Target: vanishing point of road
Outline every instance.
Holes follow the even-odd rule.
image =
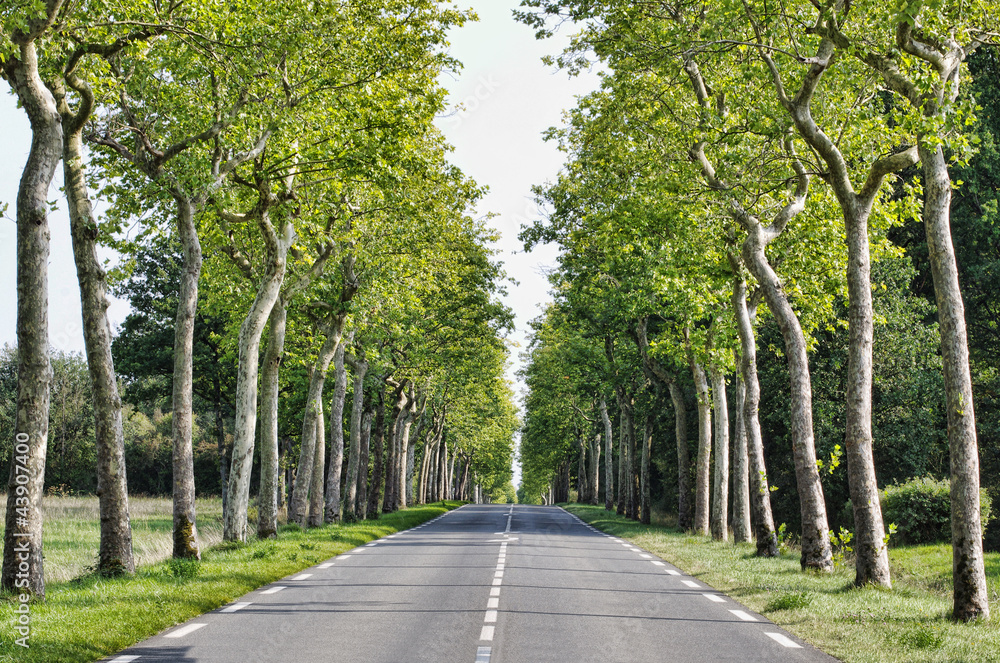
[[[373,542],[250,593],[231,604],[159,634],[108,659],[115,663],[594,663],[698,662],[827,662],[836,660],[776,627],[773,623],[647,552],[593,528],[556,506],[467,505],[412,529]]]

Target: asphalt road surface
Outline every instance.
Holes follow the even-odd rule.
[[[229,605],[168,630],[107,659],[116,663],[526,663],[752,661],[836,661],[727,597],[645,551],[596,530],[556,506],[467,505],[407,531],[378,540],[255,591]]]

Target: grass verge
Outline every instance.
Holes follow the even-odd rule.
[[[756,558],[753,545],[716,542],[663,526],[645,526],[595,506],[568,504],[564,508],[601,530],[630,541],[654,553],[769,619],[833,656],[850,663],[887,663],[1000,662],[1000,614],[990,622],[963,624],[951,622],[951,548],[945,545],[890,548],[894,590],[853,587],[854,571],[851,563],[826,576],[800,570],[798,554],[785,554],[775,559]],[[991,603],[997,598],[1000,587],[1000,554],[987,554],[986,564]]]
[[[367,521],[302,530],[293,525],[283,527],[277,539],[255,540],[243,545],[220,544],[205,551],[201,562],[169,560],[141,567],[133,576],[108,579],[89,574],[70,581],[47,584],[45,602],[31,605],[30,648],[26,650],[13,644],[16,603],[8,596],[0,604],[0,633],[4,634],[0,662],[85,663],[105,657],[176,624],[226,604],[252,590],[375,539],[418,525],[462,504],[454,501],[414,507]]]

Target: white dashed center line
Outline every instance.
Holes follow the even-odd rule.
[[[487,610],[485,615],[484,622],[487,623],[494,623],[497,621],[497,617],[498,611],[496,610]]]
[[[757,621],[756,618],[742,610],[734,610],[730,609],[729,612],[744,621],[753,622]]]
[[[779,633],[765,632],[765,634],[780,644],[788,648],[803,648],[799,645],[784,635]]]
[[[494,609],[498,608],[499,600],[499,599],[495,597],[493,598],[489,598],[488,601],[487,608],[491,608]]]
[[[667,569],[666,572],[671,575],[676,576],[680,576],[681,574],[680,572],[672,569]]]
[[[285,586],[277,586],[263,591],[262,590],[261,594],[273,594],[278,592],[286,588]]]
[[[110,663],[130,663],[140,658],[140,655],[122,655],[110,660]]]
[[[494,596],[499,596],[500,592],[500,588],[498,587],[492,587],[490,591],[490,595],[496,597]]]
[[[689,587],[695,588],[699,587],[698,583],[697,583],[693,581],[685,580],[681,582]]]
[[[189,634],[203,627],[207,626],[207,623],[193,623],[186,626],[184,626],[164,636],[167,638],[179,638]]]
[[[478,647],[476,656],[475,663],[489,663],[491,654],[491,647]]]
[[[226,613],[234,613],[252,604],[249,602],[237,602],[221,610],[221,612]]]
[[[495,627],[492,625],[483,625],[479,641],[492,641],[494,636],[494,631]]]
[[[718,595],[714,594],[709,594],[706,593],[702,595],[711,601],[719,603],[725,602],[725,599]]]
[[[327,569],[333,566],[333,562],[330,562],[319,565],[317,568],[320,569]]]
[[[663,566],[665,565],[664,562],[656,560],[654,560],[651,562],[655,565],[659,566]]]
[[[312,577],[313,574],[309,573],[304,573],[290,579],[293,581],[298,581],[305,580],[311,577]]]

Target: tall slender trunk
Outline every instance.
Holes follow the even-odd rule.
[[[618,489],[616,507],[616,513],[619,515],[625,515],[627,506],[628,496],[628,489],[626,469],[628,467],[627,454],[627,446],[625,416],[624,406],[620,406],[619,411],[619,443],[618,466]],[[619,401],[621,401],[621,395],[619,392]]]
[[[363,413],[361,435],[359,464],[357,480],[357,496],[354,514],[357,519],[362,520],[366,519],[367,511],[369,480],[369,461],[370,441],[373,410],[367,409]]]
[[[279,464],[278,419],[279,373],[283,350],[286,329],[287,313],[284,297],[279,297],[272,308],[269,318],[269,333],[261,373],[261,474],[258,501],[258,537],[264,539],[276,536],[278,523],[280,469]]]
[[[353,374],[353,393],[347,475],[347,491],[345,499],[344,513],[354,515],[358,491],[358,481],[360,464],[362,428],[364,384],[365,377],[368,367],[367,363],[352,356],[349,361]]]
[[[604,428],[605,460],[605,509],[609,511],[613,510],[614,506],[614,474],[613,459],[612,436],[612,425],[608,413],[606,400],[602,393],[599,403],[599,409]]]
[[[39,77],[36,51],[33,41],[20,46],[20,59],[10,58],[0,66],[29,117],[32,131],[31,149],[20,181],[17,199],[17,308],[18,386],[14,443],[8,484],[3,566],[0,584],[6,591],[27,591],[42,600],[45,595],[42,547],[42,507],[52,371],[49,358],[48,304],[48,263],[49,257],[48,190],[60,159],[62,144],[62,127],[54,98]],[[27,587],[18,587],[19,573],[21,582],[27,580]]]
[[[326,374],[333,357],[340,345],[342,329],[338,326],[329,330],[312,369],[305,407],[300,444],[300,453],[291,497],[289,502],[288,521],[297,523],[301,527],[305,527],[307,523],[308,500],[312,481],[316,450],[316,421],[323,409],[322,398]],[[318,444],[323,444],[324,440],[319,440]]]
[[[341,498],[342,486],[341,481],[343,468],[344,444],[343,413],[346,396],[345,346],[342,342],[336,351],[334,360],[335,380],[334,396],[331,407],[330,424],[330,439],[331,455],[327,473],[325,503],[325,515],[316,517],[328,523],[341,521]]]
[[[683,530],[688,530],[692,528],[691,491],[689,483],[690,463],[687,436],[687,427],[686,406],[682,390],[676,381],[670,381],[668,385],[675,416],[675,436],[678,465],[677,487],[678,491],[678,525]]]
[[[735,412],[735,446],[733,456],[733,507],[732,522],[734,543],[744,543],[752,541],[752,528],[750,516],[749,470],[749,458],[743,406],[746,396],[746,389],[742,377],[738,374],[735,381],[735,393],[736,397]],[[739,365],[739,353],[737,353],[737,365]]]
[[[448,461],[448,467],[447,484],[448,492],[447,499],[451,500],[458,499],[457,494],[457,488],[455,484],[455,465],[458,454],[457,450],[450,455],[450,459]]]
[[[650,524],[651,520],[650,475],[650,460],[653,435],[653,420],[651,414],[647,414],[643,434],[643,438],[641,454],[641,471],[640,469],[641,499],[640,510],[641,522],[645,524]]]
[[[924,220],[938,313],[947,407],[950,462],[954,592],[953,615],[957,620],[988,619],[990,615],[985,575],[980,506],[979,458],[963,301],[960,292],[957,266],[950,228],[951,180],[941,146],[921,136],[920,153],[924,175]]]
[[[213,382],[213,406],[215,421],[215,432],[221,495],[222,493],[222,511],[224,515],[228,510],[227,496],[229,457],[225,436],[225,419],[222,408],[222,391],[220,379],[217,375]]]
[[[399,418],[408,401],[406,396],[405,383],[397,386],[394,392],[394,405],[389,419],[391,423],[387,427],[388,437],[386,441],[385,490],[382,509],[382,513],[390,513],[398,509],[398,496],[399,482],[398,467],[399,459],[398,438]]]
[[[725,376],[717,366],[713,365],[710,369],[714,407],[715,459],[711,530],[713,539],[724,541],[728,540],[729,466],[729,422]]]
[[[692,355],[690,362],[692,374],[695,383],[697,398],[699,435],[699,443],[696,461],[694,529],[697,534],[710,535],[710,515],[709,511],[710,489],[710,459],[712,443],[712,429],[711,400],[708,381],[704,370]]]
[[[627,456],[628,460],[627,471],[628,495],[627,517],[637,521],[639,517],[639,460],[637,456],[638,446],[636,442],[636,434],[634,416],[634,406],[630,398],[627,410],[626,427],[628,449]]]
[[[324,521],[324,478],[327,455],[327,447],[325,439],[325,429],[324,412],[321,406],[316,418],[316,443],[314,447],[315,451],[310,488],[307,523],[309,527],[320,527]],[[333,435],[333,428],[337,424],[331,412],[331,439]]]
[[[410,408],[409,424],[404,434],[404,444],[407,452],[405,468],[405,492],[406,506],[412,505],[414,501],[414,475],[416,447],[421,435],[424,424],[424,416],[426,405],[426,397],[422,399],[421,406],[418,410],[415,396]]]
[[[224,516],[223,539],[229,541],[247,541],[247,517],[257,420],[259,357],[260,340],[274,305],[279,297],[285,274],[287,253],[296,238],[292,222],[285,222],[280,237],[271,223],[269,212],[266,207],[259,212],[258,223],[266,249],[266,271],[260,283],[254,300],[241,326],[238,340],[239,356],[236,391],[236,410],[233,445],[227,493],[227,510]],[[263,196],[271,195],[264,191]]]
[[[198,285],[202,263],[202,252],[194,221],[195,204],[178,194],[174,194],[178,215],[178,235],[182,250],[182,267],[175,323],[174,357],[172,397],[173,477],[173,553],[174,558],[201,558],[197,540],[193,456],[193,338],[198,295]]]
[[[111,350],[112,333],[107,316],[106,274],[97,255],[96,242],[99,232],[93,212],[85,179],[82,137],[83,122],[90,113],[90,104],[85,100],[79,115],[74,116],[63,103],[64,132],[63,139],[64,187],[68,204],[74,255],[80,289],[84,336],[94,404],[95,426],[95,443],[97,454],[97,488],[101,524],[98,570],[107,575],[135,572],[135,563],[133,555],[125,458],[122,407]]]
[[[378,518],[380,503],[380,498],[384,483],[384,470],[383,455],[385,427],[385,407],[384,403],[385,397],[385,389],[383,385],[376,393],[374,431],[372,437],[372,442],[374,457],[367,508],[367,518],[372,519]]]
[[[599,503],[599,488],[601,445],[602,440],[600,433],[593,433],[590,438],[590,448],[589,453],[590,457],[588,483],[589,489],[589,504],[596,505]]]
[[[578,477],[577,486],[578,490],[577,503],[587,503],[589,500],[589,488],[587,482],[587,470],[586,457],[587,443],[584,436],[581,433],[577,438],[578,455],[577,472]]]

